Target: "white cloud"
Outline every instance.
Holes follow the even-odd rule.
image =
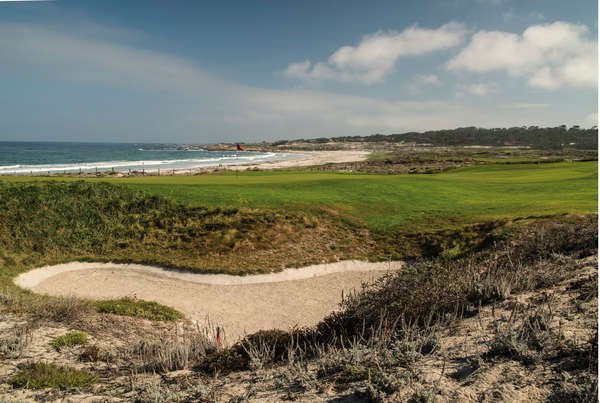
[[[71,80],[114,83],[126,85],[136,85],[151,89],[166,90],[199,87],[206,88],[215,86],[217,79],[177,58],[108,41],[89,38],[25,24],[8,24],[0,23],[0,65],[26,65],[45,70],[44,74],[52,73],[56,76]]]
[[[465,70],[482,73],[497,70],[505,70],[510,76],[525,76],[530,86],[539,88],[550,89],[562,87],[588,87],[595,88],[597,84],[597,43],[587,37],[589,32],[586,26],[560,22],[549,24],[535,25],[528,28],[520,35],[506,32],[492,31],[480,31],[474,34],[470,42],[458,55],[448,62],[447,67],[452,70]]]
[[[431,85],[437,85],[435,86],[441,85],[441,82],[438,76],[434,74],[430,74],[432,75],[419,75],[415,77],[416,80],[421,83]]]
[[[372,98],[294,89],[270,89],[245,86],[213,76],[182,59],[165,54],[88,36],[89,32],[74,34],[26,24],[14,24],[0,23],[0,67],[4,72],[25,71],[48,80],[58,80],[105,85],[109,88],[129,88],[142,91],[143,99],[156,105],[150,116],[132,116],[130,111],[111,110],[102,112],[95,110],[75,116],[81,127],[92,126],[101,130],[111,130],[112,125],[126,127],[128,132],[137,130],[148,132],[149,128],[145,126],[149,119],[160,126],[149,130],[164,130],[194,133],[194,141],[201,141],[195,136],[203,127],[217,128],[223,133],[242,133],[246,136],[260,136],[259,138],[313,137],[321,135],[342,135],[352,131],[361,134],[379,131],[395,131],[456,126],[457,112],[462,107],[440,102],[389,101]],[[460,122],[466,124],[471,113],[464,113]],[[92,89],[86,103],[94,102]],[[301,62],[296,68],[301,73],[304,68]],[[60,98],[64,102],[72,102],[67,98]]]
[[[290,64],[285,71],[287,77],[305,79],[333,79],[348,82],[359,82],[365,84],[370,84],[381,81],[385,76],[393,71],[397,59],[402,56],[420,55],[456,46],[460,43],[466,32],[464,25],[460,23],[450,22],[437,29],[428,29],[412,26],[400,32],[379,32],[365,36],[357,46],[343,46],[333,53],[326,62],[319,62],[312,64],[308,59],[303,62]]]
[[[295,89],[270,89],[247,86],[218,78],[200,69],[188,61],[166,54],[142,49],[119,42],[90,38],[90,33],[74,34],[23,24],[0,24],[0,69],[5,79],[18,70],[20,74],[33,74],[37,79],[91,84],[87,97],[81,99],[68,96],[68,91],[57,96],[57,111],[65,116],[53,121],[49,118],[36,116],[35,122],[49,131],[62,125],[73,133],[71,139],[90,140],[92,135],[82,138],[80,133],[93,133],[105,140],[136,141],[167,141],[199,142],[254,140],[347,135],[434,129],[474,125],[491,127],[528,124],[551,125],[563,122],[562,116],[551,116],[551,120],[537,120],[528,113],[515,117],[511,110],[482,110],[452,102],[391,100]],[[97,85],[120,89],[125,88],[135,95],[127,99],[138,103],[120,108],[102,106],[106,102],[94,103]],[[308,62],[297,66],[297,72],[308,71]],[[324,64],[317,74],[330,74]],[[421,77],[435,84],[434,75]],[[317,68],[312,66],[311,73]]]
[[[286,70],[285,70],[284,74],[291,77],[306,77],[308,74],[311,66],[311,62],[308,59],[303,62],[295,63],[290,64]]]
[[[235,118],[239,121],[249,122],[259,120],[264,122],[279,123],[301,122],[327,126],[331,124],[360,132],[383,130],[407,130],[411,128],[422,126],[426,119],[428,125],[439,127],[446,125],[454,126],[451,122],[458,115],[467,115],[461,106],[438,101],[389,101],[366,97],[333,94],[328,92],[305,90],[271,90],[254,88],[241,96],[237,99],[243,106],[240,113]],[[337,131],[340,127],[332,129]]]
[[[493,83],[472,83],[474,84],[462,85],[459,86],[460,90],[468,93],[472,95],[481,96],[487,95],[489,93],[495,90],[497,84]]]

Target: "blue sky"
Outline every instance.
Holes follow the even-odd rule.
[[[390,133],[471,126],[489,127],[579,125],[589,128],[597,123],[597,1],[454,0],[436,1],[222,1],[218,2],[150,1],[56,1],[0,2],[0,140],[164,142],[233,142]]]

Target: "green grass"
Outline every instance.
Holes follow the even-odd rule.
[[[38,389],[51,388],[63,390],[70,388],[82,388],[89,387],[96,383],[98,379],[97,375],[91,374],[89,372],[64,366],[58,366],[54,364],[42,362],[30,364],[21,369],[18,374],[9,379],[7,382],[15,388],[23,388],[36,390]]]
[[[62,347],[71,347],[71,346],[84,344],[87,340],[87,335],[85,332],[75,331],[74,332],[70,332],[63,335],[57,337],[53,339],[51,344],[57,349],[59,349]]]
[[[499,219],[536,216],[556,215],[566,213],[588,213],[597,211],[597,162],[510,165],[488,165],[464,168],[440,174],[428,175],[374,175],[278,171],[250,172],[231,174],[167,177],[96,178],[86,180],[122,184],[134,189],[170,197],[191,206],[268,208],[286,212],[318,212],[324,209],[376,229],[401,229],[406,232],[437,230],[459,227],[466,224]],[[11,178],[6,181],[55,180],[71,180],[64,178]]]
[[[108,313],[125,316],[133,316],[151,320],[172,321],[184,318],[184,315],[175,309],[150,301],[125,297],[124,298],[113,300],[104,300],[96,301],[95,304],[99,312],[104,313]]]

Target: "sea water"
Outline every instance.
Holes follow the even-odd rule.
[[[206,151],[197,146],[174,144],[118,143],[35,142],[0,142],[0,175],[13,174],[28,174],[89,172],[113,170],[123,172],[130,171],[139,171],[176,170],[269,162],[298,158],[300,154],[247,151]]]

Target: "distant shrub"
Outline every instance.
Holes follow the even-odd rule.
[[[462,250],[459,246],[455,246],[454,248],[448,249],[445,250],[440,253],[440,257],[445,260],[452,260],[456,259],[462,254]]]
[[[62,347],[70,347],[76,345],[84,344],[87,340],[87,335],[85,332],[76,331],[70,332],[60,336],[54,338],[51,344],[57,349],[59,349]]]

